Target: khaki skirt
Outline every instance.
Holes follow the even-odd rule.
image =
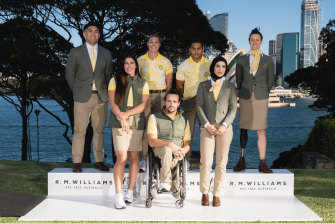
[[[122,128],[112,128],[112,135],[113,143],[115,151],[124,150],[137,152],[142,151],[142,142],[143,140],[144,130],[137,130],[135,125],[134,116],[129,116],[128,120],[129,128],[129,132],[123,131]]]
[[[256,99],[255,96],[254,91],[253,91],[250,98],[248,99],[244,99],[240,98],[239,101],[240,106],[239,119],[239,127],[243,129],[259,130],[263,130],[267,128],[268,124],[267,125],[268,113],[268,99],[264,99],[260,100]]]

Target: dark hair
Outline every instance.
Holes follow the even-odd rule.
[[[171,94],[176,95],[178,95],[179,102],[181,102],[181,96],[177,90],[173,88],[169,90],[164,97],[165,102],[166,101],[167,95]]]
[[[84,31],[90,26],[94,26],[98,28],[99,32],[100,32],[99,26],[94,22],[91,22],[87,23],[84,27]]]
[[[190,42],[189,48],[190,47],[191,48],[193,43],[200,43],[203,48],[204,46],[203,41],[199,39],[195,38],[196,39],[192,39]]]
[[[214,68],[217,62],[218,63],[219,61],[223,61],[226,65],[226,70],[224,76],[229,72],[228,65],[228,64],[225,58],[221,56],[218,56],[214,58],[210,66],[210,70],[211,76],[215,81],[217,78],[216,74],[214,72]]]
[[[158,34],[152,34],[147,38],[147,42],[149,42],[150,38],[154,37],[158,38],[158,39],[161,44],[162,40]]]
[[[251,32],[249,36],[249,42],[250,40],[251,35],[256,34],[260,35],[262,41],[263,39],[263,37],[261,33],[259,28],[254,28]]]
[[[125,60],[128,58],[134,59],[136,67],[135,71],[135,75],[137,75],[141,78],[139,71],[139,66],[137,60],[135,56],[131,54],[126,54],[128,55],[124,56],[119,65],[117,75],[115,76],[116,88],[115,92],[115,96],[114,100],[116,104],[119,104],[123,99],[125,95],[126,90],[128,85],[129,79],[129,75],[125,72],[124,68]]]

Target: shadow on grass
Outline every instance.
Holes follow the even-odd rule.
[[[302,196],[309,197],[322,198],[326,198],[335,199],[335,169],[318,169],[320,170],[312,169],[306,169],[302,170],[292,170],[295,175],[295,194]]]

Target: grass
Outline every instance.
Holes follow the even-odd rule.
[[[295,196],[301,200],[305,204],[323,219],[323,222],[335,222],[335,169],[293,169],[292,171],[295,175]],[[44,163],[15,161],[0,161],[0,189],[2,189],[31,194],[45,196],[47,195],[47,173],[55,168],[72,168],[72,163]],[[17,222],[18,217],[5,218],[0,218],[0,222],[6,223]],[[93,164],[86,164],[83,166],[92,168]]]

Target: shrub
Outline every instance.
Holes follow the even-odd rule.
[[[312,130],[303,148],[304,151],[314,152],[318,152],[327,156],[333,159],[335,159],[335,119],[321,119],[316,121],[315,125]]]

